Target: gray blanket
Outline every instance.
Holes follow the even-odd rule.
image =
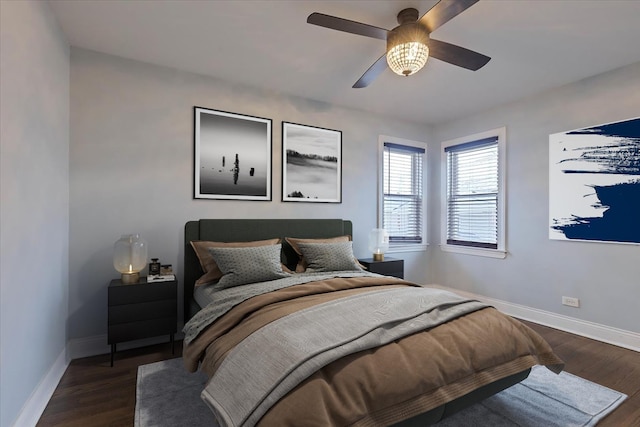
[[[254,426],[271,406],[306,378],[328,363],[350,354],[382,345],[419,331],[431,328],[452,319],[485,307],[482,303],[464,298],[446,291],[426,288],[400,288],[387,290],[379,290],[347,297],[312,307],[289,315],[268,324],[239,343],[226,357],[206,387],[201,396],[214,412],[221,426]]]
[[[228,288],[216,284],[209,285],[212,301],[209,305],[201,310],[186,323],[183,328],[185,344],[189,344],[204,329],[236,305],[254,296],[300,284],[337,277],[379,277],[380,275],[364,271],[336,271],[332,272],[296,273],[284,278],[265,282],[261,282]]]

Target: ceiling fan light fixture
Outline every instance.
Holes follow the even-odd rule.
[[[414,74],[418,71],[423,68],[427,61],[429,51],[427,45],[417,42],[410,42],[397,45],[388,51],[387,56],[387,61],[389,66],[394,73],[403,76],[409,76]]]
[[[387,63],[394,73],[403,76],[409,76],[414,74],[418,71],[423,68],[427,61],[429,54],[429,49],[427,45],[428,35],[426,30],[416,23],[404,24],[390,31],[387,40]]]

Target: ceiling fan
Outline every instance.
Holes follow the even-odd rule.
[[[308,16],[307,23],[345,32],[383,40],[387,41],[387,51],[362,75],[352,88],[362,88],[367,86],[385,70],[388,65],[395,73],[406,76],[412,75],[423,67],[429,56],[463,68],[475,71],[484,66],[491,58],[465,48],[431,38],[429,34],[476,3],[479,0],[441,0],[433,7],[418,19],[418,11],[413,8],[404,9],[398,13],[397,18],[399,26],[390,30],[346,19],[315,12]]]

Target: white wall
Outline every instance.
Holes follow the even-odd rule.
[[[172,263],[180,278],[182,272],[183,228],[186,221],[203,218],[344,218],[354,221],[355,254],[368,257],[367,243],[368,233],[376,224],[377,143],[379,133],[420,141],[429,141],[428,126],[409,123],[322,103],[232,84],[211,78],[74,48],[71,55],[70,262],[70,338],[75,339],[103,335],[107,329],[107,284],[119,275],[112,267],[112,244],[124,233],[139,232],[149,243],[149,256],[158,257],[162,263]],[[273,202],[209,200],[193,200],[193,105],[273,119]],[[343,202],[339,204],[281,203],[281,121],[286,121],[341,130],[343,139]],[[409,279],[424,281],[428,274],[422,252],[402,254],[407,261]]]
[[[47,3],[26,1],[1,1],[0,6],[0,83],[1,91],[0,118],[1,199],[0,216],[0,299],[1,303],[0,320],[0,426],[10,426],[20,415],[21,425],[35,423],[42,408],[23,408],[35,389],[46,379],[56,363],[65,365],[64,355],[68,309],[69,173],[69,48]],[[55,387],[58,377],[49,386]]]
[[[430,254],[435,283],[493,298],[636,333],[640,332],[640,245],[630,245],[548,240],[549,134],[640,116],[640,63],[545,92],[520,101],[435,128],[435,143],[504,126],[507,130],[507,258],[503,260],[441,252],[435,244]],[[430,208],[432,244],[440,241],[440,205],[435,202]],[[439,157],[434,155],[431,159],[432,175],[431,192],[440,192]],[[580,298],[581,308],[561,306],[561,295]]]

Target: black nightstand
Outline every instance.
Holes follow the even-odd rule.
[[[402,279],[404,278],[404,260],[385,257],[384,261],[375,261],[371,258],[359,259],[359,261],[367,270],[371,272],[385,275],[392,276]]]
[[[117,343],[167,334],[169,335],[173,354],[174,350],[174,337],[177,327],[177,281],[147,283],[146,278],[142,277],[138,283],[132,284],[123,284],[120,279],[112,280],[108,288],[108,342],[111,346],[111,366],[112,366]]]

